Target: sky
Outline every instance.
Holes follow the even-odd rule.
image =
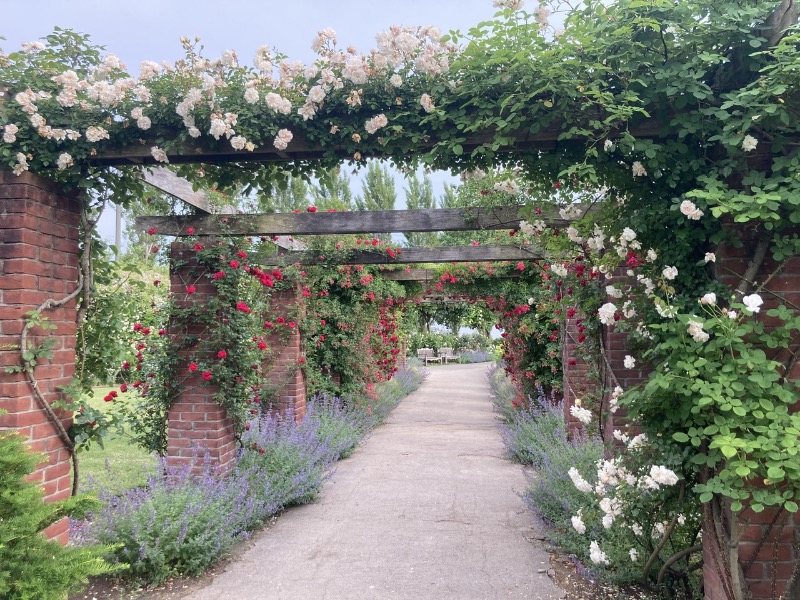
[[[375,35],[393,25],[434,25],[444,33],[451,30],[466,31],[480,22],[491,19],[495,11],[490,0],[291,0],[282,3],[271,0],[51,0],[0,0],[0,46],[6,53],[19,49],[21,42],[37,40],[52,32],[55,26],[91,35],[92,43],[106,46],[107,51],[118,56],[132,75],[138,75],[140,63],[145,60],[173,62],[183,56],[179,37],[201,37],[205,56],[215,58],[228,48],[238,52],[240,64],[251,64],[256,47],[265,44],[307,64],[315,58],[310,45],[319,30],[329,27],[336,31],[340,47],[354,46],[364,54],[375,46]],[[433,175],[435,196],[441,195],[443,183],[455,181],[448,173]],[[100,225],[105,238],[113,234],[113,217],[107,214]],[[403,208],[402,180],[397,180],[398,208]],[[359,185],[354,183],[354,192],[358,194]]]

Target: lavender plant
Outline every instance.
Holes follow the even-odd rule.
[[[309,403],[306,418],[299,424],[293,419],[268,414],[249,423],[242,438],[242,447],[233,473],[221,478],[207,461],[201,475],[192,475],[188,467],[180,470],[168,469],[163,461],[144,486],[118,494],[102,493],[103,508],[87,520],[73,525],[73,540],[82,545],[101,543],[115,545],[108,561],[117,565],[129,565],[124,575],[135,580],[158,584],[174,574],[199,574],[216,562],[240,539],[284,507],[312,501],[318,494],[331,466],[337,459],[350,453],[370,430],[382,421],[403,397],[418,387],[426,376],[425,372],[401,369],[393,379],[378,387],[373,410],[335,398],[317,397]]]

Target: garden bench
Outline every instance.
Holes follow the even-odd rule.
[[[460,360],[460,354],[455,354],[452,348],[439,348],[438,353],[439,359],[444,361],[447,365],[449,360],[453,360],[457,361]]]
[[[435,356],[432,348],[421,348],[417,350],[417,356],[421,361],[422,359],[427,367],[428,362],[437,362],[441,364],[442,360],[442,356]]]

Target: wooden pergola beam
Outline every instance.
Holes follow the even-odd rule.
[[[179,148],[169,150],[168,157],[170,164],[202,163],[207,164],[310,161],[332,156],[344,160],[352,160],[353,147],[338,143],[327,143],[323,146],[309,141],[302,131],[296,131],[286,150],[280,152],[269,143],[250,151],[233,149],[227,140],[187,140]],[[571,145],[585,145],[586,139],[582,137],[563,138],[563,133],[575,124],[556,121],[534,133],[527,130],[515,132],[503,132],[502,136],[513,141],[500,148],[500,152],[520,152],[530,150],[550,150]],[[117,149],[101,149],[92,159],[93,164],[110,165],[146,165],[159,164],[151,154],[151,147],[159,144],[156,139],[141,139],[136,143]],[[650,118],[629,125],[628,130],[635,138],[650,139],[661,137],[666,129],[669,119],[663,121]],[[496,132],[492,129],[472,133],[461,143],[465,156],[480,147],[494,144]],[[432,149],[440,140],[433,135],[422,135],[416,146],[418,152],[423,153]],[[389,158],[398,151],[389,138],[385,152],[370,154],[369,158]],[[604,115],[598,113],[594,115],[586,115],[587,119],[605,119]],[[181,131],[176,129],[173,136],[177,138]]]
[[[520,221],[518,205],[494,207],[409,210],[260,214],[233,215],[163,216],[137,217],[136,226],[143,231],[154,227],[161,235],[186,236],[186,228],[194,227],[194,235],[222,235],[245,236],[356,234],[377,233],[426,232],[517,229]],[[542,209],[542,214],[537,216],[551,227],[566,227],[573,221],[561,218],[556,207],[549,206]]]
[[[400,254],[393,258],[384,250],[353,250],[343,256],[333,257],[321,256],[319,252],[305,251],[266,255],[254,255],[252,260],[266,266],[309,265],[362,264],[378,265],[385,264],[407,264],[512,261],[539,260],[544,255],[537,247],[499,246],[443,246],[441,247],[420,247],[404,248]]]
[[[204,190],[194,190],[190,182],[167,169],[162,167],[155,167],[143,170],[143,178],[146,183],[162,192],[170,195],[197,209],[202,213],[209,214],[212,212],[208,198]]]
[[[433,283],[438,282],[439,275],[436,270],[423,268],[409,268],[405,269],[392,271],[382,271],[379,276],[384,279],[396,281],[414,281],[424,283],[432,282]],[[522,274],[517,271],[510,273],[506,273],[497,277],[501,278],[519,278]]]

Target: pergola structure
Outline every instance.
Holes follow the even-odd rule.
[[[18,336],[23,329],[23,315],[57,294],[68,294],[80,275],[78,264],[79,198],[30,173],[19,177],[0,172],[0,232],[9,249],[3,268],[1,319],[3,336]],[[323,235],[327,233],[373,233],[395,231],[461,231],[469,229],[501,229],[517,227],[516,207],[474,210],[395,211],[381,214],[346,213],[282,215],[211,215],[203,196],[162,170],[145,175],[145,180],[191,204],[201,214],[189,217],[153,217],[140,222],[147,227],[156,226],[162,234],[180,236],[187,226],[195,227],[195,235]],[[0,418],[1,425],[29,433],[36,449],[49,452],[50,461],[38,473],[48,497],[57,498],[69,494],[69,448],[33,401],[27,380],[19,373],[5,382],[0,396],[9,412]],[[194,163],[212,164],[310,161],[335,157],[350,159],[347,149],[334,143],[311,142],[298,133],[284,152],[267,145],[251,151],[237,151],[222,143],[186,141],[180,148],[169,148],[168,161],[175,165]],[[49,337],[58,343],[54,359],[37,373],[41,392],[49,398],[57,398],[74,373],[75,309],[74,296],[55,306],[50,320],[58,330]],[[503,133],[503,151],[531,157],[540,152],[555,152],[573,147],[586,149],[586,137],[563,122],[545,119],[524,132]],[[392,263],[445,261],[520,260],[540,258],[538,249],[512,246],[481,246],[443,250],[407,249]],[[740,557],[766,574],[770,563],[761,556],[769,549],[790,557],[782,563],[799,560],[791,538],[800,528],[796,518],[779,539],[768,525],[770,516],[765,515],[740,532],[748,541],[749,554]],[[205,439],[221,459],[232,456],[233,440],[220,407],[196,395],[178,401],[176,409],[191,415],[202,414],[205,425],[220,429]],[[748,265],[757,241],[746,237],[744,251],[730,246],[717,248],[718,279],[734,288],[741,278],[755,278]],[[94,165],[143,166],[156,164],[150,149],[157,140],[143,140],[118,149],[103,149],[90,159]],[[642,381],[641,373],[622,366],[627,347],[624,332],[604,331],[607,360],[623,387],[628,388]],[[625,124],[626,130],[637,139],[673,140],[669,114],[654,118],[638,115]],[[766,283],[798,304],[800,267],[796,258],[783,267],[782,275]],[[710,532],[705,538],[707,598],[723,598],[719,575]],[[797,10],[791,0],[784,1],[763,33],[771,45],[781,36]],[[284,237],[277,241],[283,253],[262,260],[275,264],[320,262]],[[498,144],[495,130],[467,133],[460,150],[467,155],[487,144]],[[343,261],[381,264],[373,252],[362,252],[344,257]],[[419,150],[434,148],[441,141],[423,135]],[[549,225],[562,226],[555,214],[541,216]],[[66,538],[66,527],[63,523],[49,534]],[[603,122],[606,114],[584,114],[585,119]],[[758,587],[758,575],[747,575],[749,585]],[[63,432],[70,418],[57,418]],[[608,137],[618,136],[621,131],[611,129]],[[781,581],[786,588],[790,583],[788,574]],[[567,390],[565,403],[574,399]],[[575,324],[565,323],[567,333]],[[565,382],[569,371],[565,364]]]

